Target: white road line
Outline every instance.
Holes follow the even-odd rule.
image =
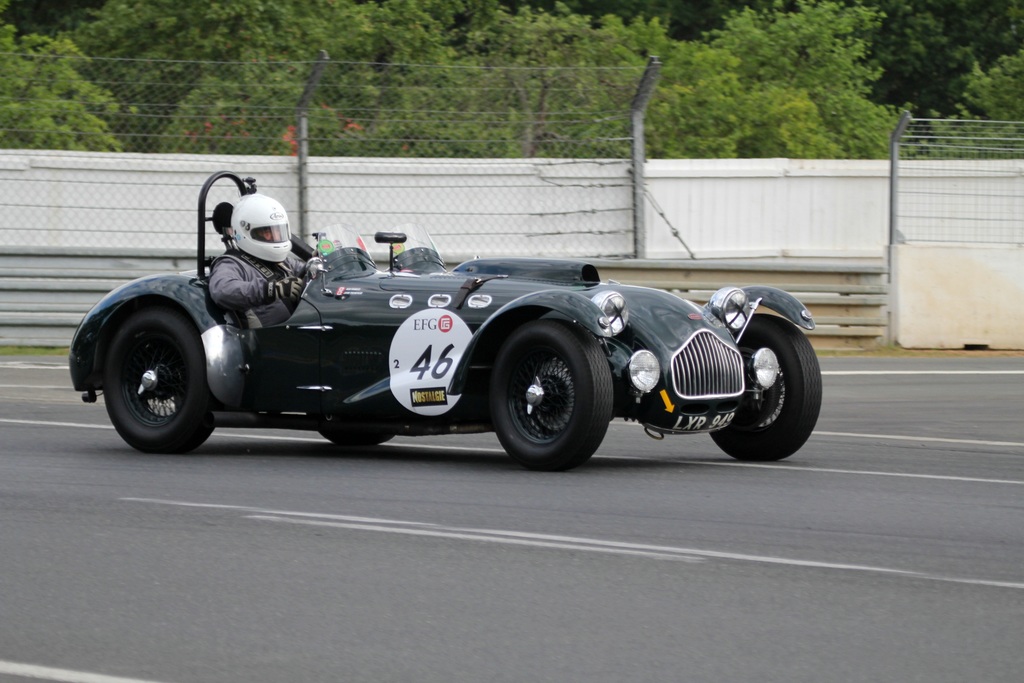
[[[159,683],[153,680],[104,675],[94,673],[0,660],[0,674],[65,683]]]
[[[65,362],[21,361],[4,361],[0,363],[0,369],[33,369],[69,371],[69,365]]]
[[[536,539],[504,537],[493,535],[427,529],[405,528],[291,518],[271,515],[245,515],[249,519],[282,522],[303,525],[331,527],[409,535],[435,537],[457,540],[471,540],[509,545],[518,545],[590,552],[594,552],[693,562],[702,562],[701,558],[667,549],[663,552],[636,550],[625,548],[606,547],[599,543],[582,543],[547,541]]]
[[[65,390],[69,387],[62,385],[37,385],[15,384],[0,384],[0,388],[32,389],[62,390]]]
[[[568,536],[486,529],[447,527],[433,523],[308,512],[271,510],[241,506],[217,504],[206,504],[160,499],[126,497],[118,500],[184,507],[236,510],[247,514],[247,518],[271,521],[279,521],[355,529],[472,540],[480,540],[511,544],[645,556],[666,559],[692,561],[703,561],[698,558],[679,553],[673,548]]]
[[[822,370],[820,374],[837,376],[876,375],[1024,375],[1024,370]],[[52,362],[24,360],[8,360],[0,362],[0,370],[6,369],[13,370],[58,370],[64,372],[69,372],[67,362]],[[69,388],[66,384],[63,388]]]
[[[872,439],[904,441],[923,442],[932,442],[969,445],[980,445],[1019,448],[1024,448],[1024,442],[962,439],[943,437],[913,436],[901,435],[881,434],[838,432],[819,430],[815,430],[811,438],[820,436],[847,438]],[[643,429],[644,425],[637,422],[613,422],[610,427],[632,429]]]
[[[855,376],[859,375],[870,376],[905,375],[1019,375],[1024,374],[1024,370],[937,370],[822,370],[821,375],[840,376]],[[18,363],[0,363],[0,369],[23,369],[68,371],[67,365],[53,365]],[[70,384],[63,387],[70,389]]]
[[[821,375],[842,376],[852,376],[863,375],[867,376],[876,375],[1020,375],[1024,374],[1024,370],[980,370],[976,371],[972,370],[883,370],[843,371],[834,370],[830,371],[822,371]]]
[[[922,474],[792,466],[775,463],[766,464],[735,462],[721,462],[671,459],[670,461],[679,464],[729,467],[792,470],[810,473],[828,473],[966,482],[997,484],[1024,485],[1024,481]],[[930,437],[914,437],[891,435],[871,435],[837,432],[816,432],[811,436],[833,436],[843,438],[860,438],[915,441],[932,441],[952,444],[987,445],[1009,447],[1024,447],[1024,443],[961,440]],[[393,448],[455,452],[504,454],[503,449],[495,448],[441,445],[422,443],[386,443],[383,448]],[[327,444],[322,438],[234,433],[229,432],[214,433],[213,437],[248,440]],[[0,418],[0,423],[108,430],[113,430],[113,426],[82,423],[74,423]],[[635,460],[651,460],[634,456],[606,456],[596,455],[596,459]]]
[[[811,437],[820,436],[922,442],[930,442],[947,443],[953,445],[978,445],[1020,448],[1024,448],[1024,442],[1013,442],[926,437],[895,435],[863,434],[840,432],[815,431]],[[504,454],[503,449],[480,447],[466,447],[442,445],[399,443],[388,442],[382,445],[386,448],[411,448]],[[323,439],[306,437],[244,434],[234,433],[215,434],[215,436],[258,440],[279,441],[291,441],[323,443]],[[601,456],[594,457],[614,457],[618,459],[645,459],[626,456]],[[631,424],[625,425],[615,424],[615,426],[624,426],[630,429],[641,425]],[[744,463],[729,463],[742,467]]]
[[[295,511],[267,510],[252,507],[197,503],[159,499],[133,498],[119,498],[124,501],[177,506],[235,510],[245,514],[246,519],[397,534],[496,543],[510,545],[521,545],[675,560],[694,561],[713,559],[870,573],[942,582],[1024,590],[1024,582],[1004,581],[957,577],[878,566],[818,561],[691,548],[630,543],[591,538],[489,529],[453,527],[429,523],[356,517]]]
[[[896,434],[859,434],[852,432],[815,431],[811,436],[837,436],[843,438],[865,438],[898,441],[924,441],[940,443],[971,445],[990,445],[1010,447],[1014,449],[1024,449],[1024,441],[993,441],[964,438],[944,438],[937,436],[904,436]],[[245,438],[260,441],[294,441],[308,443],[325,443],[324,439],[312,436],[280,436],[272,434],[243,434],[236,432],[214,432],[214,437]],[[432,445],[425,443],[388,443],[386,447],[399,447],[399,449],[432,449],[444,451],[462,451],[468,453],[506,453],[500,449],[478,449],[478,447],[458,445]],[[113,425],[97,425],[81,422],[53,422],[45,420],[13,420],[0,417],[0,423],[16,425],[39,425],[49,427],[70,427],[78,429],[114,429]],[[614,422],[615,427],[637,428],[641,426],[633,423],[626,425]]]
[[[1024,442],[992,441],[986,440],[957,439],[938,437],[913,436],[853,433],[822,431],[816,431],[811,435],[835,437],[875,439],[904,441],[945,443],[952,444],[978,445],[1007,447],[1024,447]]]
[[[835,468],[804,467],[774,463],[768,464],[682,460],[671,460],[675,463],[700,466],[745,468],[756,468],[774,470],[798,471],[818,474],[823,473],[846,474],[852,474],[868,476],[882,476],[943,481],[966,482],[993,484],[1024,485],[1024,481],[968,477],[945,475],[935,475],[877,471],[847,470]]]
[[[847,375],[947,375],[1017,375],[1024,374],[1024,370],[950,370],[927,369],[923,370],[824,370],[821,374],[838,376]],[[25,369],[69,371],[68,364],[65,362],[25,361],[0,361],[0,369]]]
[[[85,423],[57,422],[49,421],[18,419],[8,419],[0,418],[0,423],[27,425],[34,425],[60,427],[113,430],[113,425],[101,425]]]

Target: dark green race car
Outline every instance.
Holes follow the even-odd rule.
[[[774,461],[795,453],[813,432],[821,402],[821,373],[811,345],[799,328],[813,329],[812,317],[794,296],[771,287],[724,287],[704,307],[656,289],[601,282],[596,267],[583,261],[547,259],[476,259],[447,270],[426,234],[414,228],[375,235],[392,253],[386,269],[378,269],[356,233],[337,227],[320,236],[315,250],[296,240],[295,250],[311,261],[304,292],[292,318],[276,326],[248,329],[212,302],[207,289],[206,229],[218,217],[206,215],[206,195],[217,180],[232,180],[242,195],[256,191],[254,182],[224,170],[208,178],[199,195],[197,271],[140,278],[111,292],[86,315],[73,338],[69,361],[74,387],[91,403],[102,390],[110,419],[126,443],[143,452],[185,452],[200,446],[217,426],[313,430],[339,446],[373,446],[398,435],[430,435],[494,431],[510,457],[531,470],[566,470],[582,464],[599,448],[612,418],[641,422],[649,436],[707,433],[727,454],[741,460]]]

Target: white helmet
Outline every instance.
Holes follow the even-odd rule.
[[[284,261],[291,250],[290,232],[287,215],[282,205],[270,197],[260,194],[242,196],[233,209],[231,220],[234,240],[239,248],[250,255],[266,261],[279,263]]]

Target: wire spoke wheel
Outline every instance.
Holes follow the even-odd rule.
[[[490,390],[491,416],[499,440],[512,459],[529,469],[553,471],[571,469],[588,460],[602,442],[612,415],[612,380],[607,359],[599,343],[589,333],[570,323],[551,320],[541,320],[528,323],[516,329],[503,344],[496,359]]]
[[[116,430],[129,445],[143,452],[180,453],[190,451],[204,442],[214,430],[209,409],[211,399],[206,377],[205,354],[197,331],[191,320],[181,312],[165,308],[142,309],[129,317],[123,324],[109,347],[104,365],[104,392],[107,411]]]
[[[758,461],[775,461],[788,457],[801,448],[812,433],[819,414],[822,397],[821,375],[816,355],[805,335],[792,323],[780,317],[767,315],[755,315],[742,340],[747,353],[763,347],[771,348],[778,359],[781,370],[773,386],[763,392],[759,400],[747,399],[738,411],[735,418],[727,428],[711,434],[712,439],[727,454],[739,460]]]
[[[768,389],[764,391],[760,401],[743,407],[738,412],[731,426],[737,431],[752,432],[762,431],[770,427],[779,417],[785,409],[786,391],[787,378],[784,372],[780,371],[775,383]]]
[[[184,400],[187,383],[187,370],[182,355],[169,339],[161,335],[144,335],[129,352],[124,362],[125,366],[120,389],[123,393],[126,404],[136,418],[141,422],[155,426],[166,424],[177,414]],[[142,385],[147,372],[156,378],[154,388],[148,390]],[[133,383],[132,378],[137,378]]]
[[[544,351],[535,351],[524,358],[515,371],[509,390],[509,408],[522,431],[538,442],[546,442],[558,437],[568,427],[575,405],[575,384],[569,367],[562,359]],[[529,388],[537,385],[542,389],[543,401],[537,406],[530,405],[526,398]]]

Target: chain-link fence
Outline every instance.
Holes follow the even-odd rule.
[[[893,243],[912,242],[952,242],[1006,244],[1024,244],[1024,122],[916,119],[904,114],[891,140],[891,239]]]
[[[336,62],[323,55],[311,62],[209,62],[109,59],[3,53],[0,59],[7,75],[0,92],[0,244],[119,247],[132,240],[159,247],[180,248],[194,245],[196,195],[207,174],[225,168],[256,177],[261,190],[287,204],[295,231],[307,234],[334,223],[351,223],[368,233],[411,221],[429,228],[442,250],[457,255],[484,253],[555,253],[598,256],[629,255],[635,252],[636,182],[642,182],[639,121],[657,68],[478,67]]]

